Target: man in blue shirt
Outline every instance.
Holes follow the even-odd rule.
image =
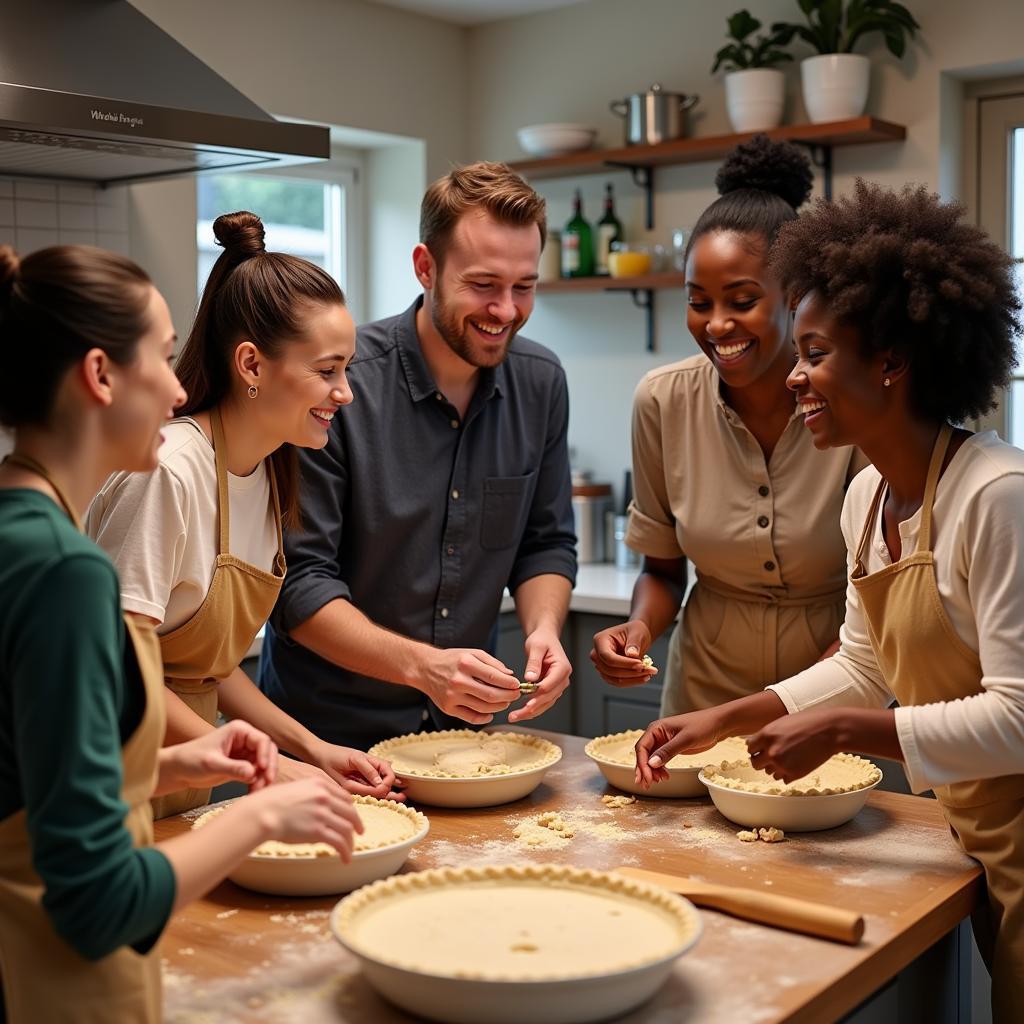
[[[324,450],[301,449],[303,529],[286,536],[289,570],[264,644],[258,683],[270,698],[327,741],[362,746],[419,729],[485,724],[519,698],[518,677],[490,653],[504,588],[511,591],[525,636],[523,680],[539,684],[535,694],[510,714],[510,722],[533,718],[555,703],[568,684],[571,667],[559,640],[577,570],[567,445],[568,401],[564,372],[552,352],[517,335],[533,309],[539,257],[545,236],[545,201],[505,165],[481,163],[453,171],[430,186],[424,198],[413,266],[424,293],[404,313],[359,328],[356,358],[348,374],[355,401],[334,416]]]

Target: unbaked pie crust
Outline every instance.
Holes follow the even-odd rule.
[[[749,757],[704,768],[704,776],[707,781],[736,791],[779,796],[809,796],[828,795],[852,792],[872,786],[881,779],[882,773],[871,761],[849,753],[840,753],[833,756],[807,775],[790,783],[784,783],[751,765]]]
[[[353,854],[397,845],[423,833],[427,827],[427,819],[422,813],[394,801],[382,800],[367,796],[355,795],[353,800],[365,832],[355,835]],[[271,840],[256,847],[249,856],[296,859],[326,857],[338,857],[338,852],[327,843],[312,843],[294,844]],[[225,810],[227,804],[210,809],[193,822],[192,828],[202,827]]]
[[[466,729],[409,734],[381,742],[371,748],[370,753],[389,760],[397,775],[433,779],[477,779],[492,776],[517,774],[553,764],[561,758],[561,751],[557,746],[539,737],[526,734],[506,732],[480,732]]]
[[[699,934],[700,920],[692,906],[665,890],[610,873],[552,865],[443,868],[396,876],[367,886],[343,900],[335,909],[334,928],[349,948],[371,960],[408,970],[440,977],[502,982],[539,982],[608,975],[652,964],[681,953]]]
[[[635,745],[644,732],[638,729],[598,737],[590,741],[585,748],[585,753],[596,760],[615,765],[636,767]],[[677,754],[664,766],[670,769],[694,770],[703,768],[707,765],[740,758],[747,754],[746,741],[739,737],[732,737],[720,741],[707,750],[692,754]]]

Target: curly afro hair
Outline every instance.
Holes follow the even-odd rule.
[[[1021,302],[1014,287],[1012,258],[979,228],[962,221],[963,207],[945,203],[922,186],[893,191],[857,180],[853,195],[829,202],[823,200],[781,231],[770,257],[770,265],[788,292],[799,297],[813,291],[823,298],[834,315],[857,329],[867,352],[893,351],[908,359],[910,366],[910,398],[914,411],[923,418],[957,423],[993,409],[999,389],[1007,385],[1016,362],[1014,339],[1021,329]]]
[[[717,173],[715,182],[720,195],[702,214],[693,229],[686,251],[687,256],[698,238],[712,232],[730,232],[756,238],[761,242],[765,251],[771,246],[783,224],[796,218],[796,210],[809,196],[813,182],[813,173],[807,156],[794,144],[783,142],[773,142],[766,135],[759,134],[732,149]]]

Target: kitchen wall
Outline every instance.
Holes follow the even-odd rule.
[[[726,15],[744,6],[763,22],[798,19],[796,0],[756,0],[728,5],[697,0],[591,0],[566,8],[477,27],[471,32],[469,155],[473,158],[522,159],[514,133],[519,127],[540,122],[571,121],[588,123],[599,129],[599,145],[622,144],[622,121],[608,111],[608,102],[660,82],[668,89],[702,95],[691,121],[691,133],[706,135],[729,132],[721,80],[709,75],[714,53],[724,41]],[[835,150],[835,192],[847,191],[858,174],[891,186],[920,181],[950,197],[959,195],[963,155],[960,133],[963,79],[1019,73],[1024,69],[1020,41],[1024,36],[1024,6],[1016,0],[977,0],[968,7],[956,0],[905,0],[921,24],[920,43],[912,45],[904,62],[894,61],[881,46],[864,50],[874,58],[868,112],[908,127],[906,142]],[[526,333],[557,350],[569,374],[572,408],[570,433],[579,461],[616,483],[629,460],[629,417],[633,387],[647,369],[697,351],[685,331],[683,292],[657,292],[657,354],[643,352],[643,316],[625,295],[541,295]],[[614,181],[620,217],[630,237],[667,244],[672,227],[690,225],[714,195],[712,163],[657,170],[654,233],[643,231],[640,194],[626,173],[536,184],[549,200],[550,222],[559,227],[568,219],[573,185],[583,187],[586,215],[596,221],[605,180]],[[806,121],[799,96],[798,68],[789,68],[787,122]]]

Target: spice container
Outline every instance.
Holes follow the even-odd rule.
[[[575,530],[577,537],[577,561],[582,564],[601,562],[606,559],[605,531],[605,516],[612,508],[612,489],[610,483],[591,482],[588,474],[573,474],[572,501]]]

